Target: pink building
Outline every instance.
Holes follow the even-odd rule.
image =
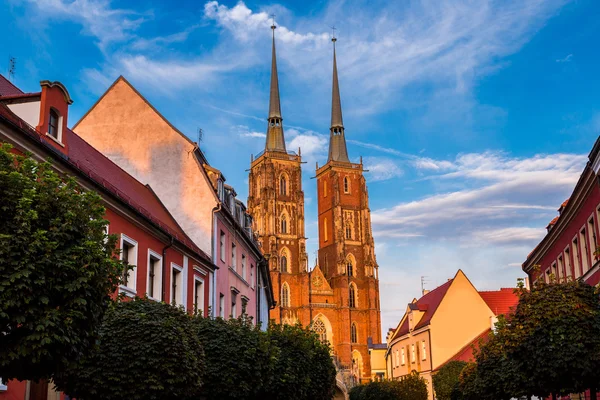
[[[547,233],[545,237],[528,256],[522,267],[529,277],[530,282],[534,283],[540,279],[550,282],[553,275],[559,282],[571,279],[581,279],[591,285],[597,285],[600,281],[600,245],[598,240],[600,233],[599,227],[600,221],[600,182],[599,178],[600,164],[600,136],[596,141],[589,155],[589,159],[569,199],[564,202],[558,210],[559,215],[551,221],[547,227]]]
[[[126,258],[134,268],[125,277],[118,291],[128,296],[147,296],[157,301],[175,302],[189,311],[200,310],[207,316],[213,288],[210,278],[216,269],[210,257],[191,240],[156,195],[152,187],[144,185],[107,158],[67,127],[69,106],[72,102],[66,89],[61,83],[42,81],[40,92],[24,93],[0,75],[0,142],[11,144],[17,153],[29,152],[39,161],[50,159],[54,167],[62,174],[76,177],[82,188],[97,191],[102,197],[106,210],[106,218],[109,222],[108,233],[118,235],[122,258]],[[19,382],[11,381],[6,383],[0,382],[0,400],[57,400],[62,397],[47,383]]]

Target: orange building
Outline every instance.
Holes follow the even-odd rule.
[[[253,217],[262,247],[269,264],[277,306],[271,312],[271,318],[277,322],[309,325],[331,344],[341,370],[347,371],[352,383],[365,382],[372,379],[368,343],[369,337],[375,345],[381,342],[378,267],[375,257],[367,192],[362,163],[351,163],[348,157],[344,133],[334,45],[333,66],[332,112],[328,161],[323,167],[317,167],[319,243],[318,264],[312,271],[308,270],[304,231],[304,195],[301,185],[301,155],[286,150],[280,105],[274,34],[273,36],[270,102],[265,150],[252,160],[249,177],[248,211]]]
[[[480,339],[485,339],[497,320],[497,316],[508,313],[519,301],[512,289],[503,289],[496,291],[478,292],[463,272],[459,270],[454,278],[410,303],[398,326],[388,338],[387,363],[387,376],[392,379],[399,379],[415,370],[427,381],[429,399],[433,400],[432,375],[447,362],[455,360],[468,361],[472,360],[472,345],[477,344]]]

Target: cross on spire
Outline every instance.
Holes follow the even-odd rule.
[[[275,16],[276,16],[275,14],[271,14],[270,16],[272,20],[271,30],[272,28],[273,32],[276,28],[275,21]]]

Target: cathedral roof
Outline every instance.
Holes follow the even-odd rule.
[[[266,151],[275,151],[286,152],[285,142],[282,121],[278,77],[276,55],[275,39],[274,34],[276,28],[274,24],[271,28],[273,32],[272,41],[272,60],[271,71],[270,94],[268,122],[267,134],[265,148]]]
[[[350,162],[348,156],[344,130],[339,87],[337,68],[336,53],[335,44],[337,39],[332,37],[333,47],[333,67],[332,90],[332,103],[331,118],[330,137],[328,161]]]

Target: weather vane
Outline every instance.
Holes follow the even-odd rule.
[[[270,16],[272,20],[272,24],[271,29],[274,29],[272,30],[276,29],[275,20],[275,14],[271,14]]]

